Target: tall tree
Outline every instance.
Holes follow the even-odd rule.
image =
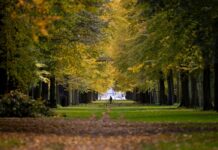
[[[13,89],[19,88],[25,92],[29,91],[28,90],[28,85],[32,83],[32,82],[38,78],[36,73],[37,69],[36,65],[37,56],[38,52],[34,48],[34,43],[32,39],[32,31],[33,29],[31,19],[27,14],[29,13],[29,10],[24,7],[19,6],[17,1],[13,0],[14,1],[9,1],[1,1],[0,4],[1,10],[0,14],[1,18],[1,37],[0,41],[1,73],[2,77],[1,82],[1,94],[2,94]]]

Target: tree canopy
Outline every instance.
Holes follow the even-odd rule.
[[[216,84],[217,46],[217,38],[218,34],[217,29],[218,7],[217,0],[211,0],[207,1],[203,0],[198,1],[190,0],[160,0],[156,1],[150,0],[86,0],[74,1],[64,0],[60,1],[56,0],[34,0],[30,1],[20,0],[6,0],[0,2],[0,31],[1,35],[0,40],[0,65],[1,81],[0,95],[8,91],[19,88],[24,92],[28,92],[30,88],[42,83],[49,85],[51,98],[55,96],[55,86],[60,85],[72,90],[104,92],[110,87],[123,91],[150,91],[158,89],[160,93],[159,102],[166,95],[165,88],[169,91],[168,98],[173,96],[175,89],[178,91],[181,87],[181,104],[188,98],[183,95],[189,95],[187,88],[197,86],[194,81],[202,81],[202,85],[199,89],[203,91],[203,101],[204,109],[211,109],[213,101],[217,104],[212,98],[218,95],[210,90],[217,90],[217,84],[211,86],[213,76]],[[172,87],[177,79],[182,82],[177,84],[177,88]],[[192,100],[184,104],[187,108]],[[189,78],[193,80],[189,83]]]

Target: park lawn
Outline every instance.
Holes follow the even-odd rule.
[[[190,109],[182,109],[174,108],[176,109],[169,108],[165,108],[163,109],[162,107],[156,108],[146,106],[143,108],[136,108],[138,107],[128,108],[125,107],[121,108],[112,108],[110,112],[110,115],[112,119],[117,119],[122,118],[129,121],[156,122],[199,122],[197,123],[204,122],[218,122],[218,113],[211,111],[203,112],[205,111]]]
[[[57,108],[55,111],[55,112],[58,116],[74,119],[87,119],[95,116],[95,117],[99,119],[100,118],[102,117],[102,113],[106,111],[107,110],[103,108],[93,107],[75,106],[77,107],[65,107]]]
[[[17,148],[23,145],[24,144],[22,140],[21,139],[7,136],[8,137],[1,137],[0,135],[0,149],[3,150],[7,150]]]
[[[97,101],[90,104],[82,104],[77,106],[65,107],[59,107],[53,110],[61,117],[49,118],[22,118],[27,121],[14,118],[14,120],[9,119],[5,119],[2,124],[2,131],[6,130],[8,132],[1,132],[0,137],[0,149],[32,149],[36,148],[41,149],[61,149],[70,149],[73,147],[83,147],[83,149],[102,149],[102,147],[109,146],[112,150],[114,145],[118,149],[126,149],[125,145],[134,148],[132,149],[153,150],[159,149],[162,150],[176,150],[218,150],[218,134],[217,129],[218,117],[218,113],[213,111],[202,111],[199,109],[190,109],[178,108],[178,105],[170,106],[149,106],[137,104],[132,101],[113,101],[113,104],[109,104],[108,101]],[[108,114],[114,122],[105,122],[100,119],[104,114]],[[9,130],[8,124],[12,121],[17,123]],[[126,135],[120,134],[120,131],[127,131],[127,128],[130,132]],[[96,122],[89,121],[90,118],[97,118]],[[29,128],[23,128],[24,124],[28,124]],[[76,133],[74,129],[78,129],[78,125],[80,130]],[[36,131],[32,133],[32,127]],[[129,121],[129,123],[121,122],[123,121]],[[110,130],[111,135],[107,135]],[[41,124],[44,121],[43,128]],[[139,122],[146,122],[144,123],[137,123]],[[143,135],[142,132],[146,131]],[[100,136],[97,135],[98,131]]]
[[[57,136],[49,134],[45,135],[30,134],[26,133],[24,134],[12,133],[8,134],[3,132],[0,136],[0,150],[19,149],[24,149],[33,148],[40,149],[59,150],[70,149],[73,147],[83,147],[83,149],[89,149],[91,145],[87,144],[87,139],[97,147],[94,148],[99,149],[103,145],[108,146],[108,142],[111,145],[119,145],[121,141],[128,141],[130,137],[128,139],[124,136],[125,137],[115,137],[117,136],[111,137],[106,136],[104,137],[99,137],[95,136],[91,138],[86,136],[75,137],[65,136]],[[138,143],[136,141],[144,137],[138,136],[133,136],[131,142],[132,147],[141,145],[141,150],[199,150],[218,150],[218,132],[205,132],[203,133],[189,133],[167,134],[162,134],[147,136]]]
[[[196,133],[180,134],[164,135],[160,135],[164,139],[159,141],[144,143],[143,145],[143,149],[146,150],[158,150],[156,149],[163,150],[217,150],[218,148],[218,133],[216,132],[205,132],[201,133]]]
[[[55,110],[56,113],[60,116],[67,117],[65,118],[80,119],[85,119],[90,118],[94,116],[99,119],[105,112],[108,113],[111,119],[116,120],[123,119],[127,121],[140,122],[194,122],[198,123],[203,122],[218,122],[218,113],[213,111],[203,111],[199,109],[191,109],[177,108],[178,106],[177,105],[169,106],[150,106],[142,105],[135,103],[132,101],[113,101],[113,104],[108,104],[108,101],[96,101],[96,102],[89,104],[83,104],[78,106],[64,107],[60,107]]]

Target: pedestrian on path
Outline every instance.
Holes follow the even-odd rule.
[[[111,95],[109,100],[110,104],[112,104],[112,99]]]

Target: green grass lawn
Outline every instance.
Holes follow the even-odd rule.
[[[182,134],[164,135],[162,138],[164,139],[157,142],[145,143],[143,147],[144,147],[144,150],[217,150],[218,148],[218,133],[214,132],[205,132],[203,133],[196,133]]]
[[[8,138],[3,138],[3,140],[0,136],[0,149],[3,150],[7,150],[14,149],[18,147],[23,145],[23,142],[19,139],[8,137],[10,138],[6,137]]]
[[[217,113],[213,111],[203,111],[199,109],[188,109],[180,108],[179,109],[177,105],[169,106],[150,106],[142,105],[135,103],[132,101],[113,101],[113,104],[109,104],[108,101],[97,101],[90,104],[82,104],[78,106],[66,107],[60,107],[54,111],[58,114],[58,115],[63,116],[68,118],[83,119],[89,118],[93,116],[100,118],[104,112],[108,112],[111,119],[117,120],[121,118],[130,121],[153,122],[218,122],[218,113]]]

